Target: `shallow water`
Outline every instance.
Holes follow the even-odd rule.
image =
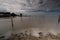
[[[58,22],[58,16],[56,15],[41,15],[43,16],[39,16],[33,17],[35,16],[31,17],[21,17],[23,18],[18,17],[14,18],[14,30],[18,31],[16,30],[20,31],[18,30],[25,30],[23,29],[27,30],[30,29],[32,31],[37,31],[35,32],[42,31],[45,33],[50,32],[54,33],[55,31],[55,33],[59,32],[60,29],[58,28],[60,28]],[[16,20],[17,20],[17,21],[16,22]]]
[[[37,35],[37,33],[41,31],[46,34],[46,33],[50,32],[56,34],[56,33],[60,33],[59,29],[60,31],[60,24],[58,24],[58,15],[41,15],[39,16],[34,16],[28,17],[24,17],[20,18],[22,17],[17,17],[13,18],[13,24],[14,28],[13,26],[14,30],[13,32],[15,33],[23,32],[27,30],[27,31],[33,33],[31,34]],[[12,29],[11,18],[0,18],[0,34],[9,33],[11,33],[12,31]]]

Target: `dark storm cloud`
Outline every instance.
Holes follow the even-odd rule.
[[[31,10],[36,11],[42,10],[49,11],[55,11],[60,9],[60,0],[27,0],[27,2],[25,3],[27,3],[25,7],[21,9],[24,10],[33,11]]]
[[[56,7],[60,7],[60,0],[51,0],[56,3],[54,4],[58,6]]]
[[[45,4],[44,6],[43,4],[43,7],[50,8],[59,8],[60,6],[60,0],[47,0]]]
[[[60,0],[58,0],[55,2],[59,4],[57,4],[59,8],[60,6]]]

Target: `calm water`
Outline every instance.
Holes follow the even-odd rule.
[[[60,24],[58,24],[58,16],[56,15],[40,15],[42,16],[38,16],[28,17],[24,17],[20,18],[22,17],[17,17],[13,18],[14,30],[13,32],[15,33],[16,31],[18,33],[22,31],[22,32],[26,31],[26,30],[31,32],[31,33],[35,35],[36,34],[41,31],[45,33],[50,32],[56,34],[56,33],[60,33],[59,29],[60,31]],[[0,18],[0,34],[4,33],[2,34],[7,33],[11,33],[12,31],[12,29],[11,18]]]

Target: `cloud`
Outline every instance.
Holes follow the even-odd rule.
[[[5,7],[1,6],[0,7],[0,12],[7,12],[7,9]]]
[[[30,11],[30,10],[48,10],[48,9],[55,9],[55,8],[60,8],[60,0],[43,0],[43,1],[42,0],[0,0],[0,6],[3,6],[2,9],[4,8],[4,10],[10,11],[10,12],[20,12],[20,11],[26,11],[29,10]],[[5,7],[5,8],[4,7]],[[1,10],[2,11],[2,10]]]

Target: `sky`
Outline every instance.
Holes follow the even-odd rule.
[[[30,11],[30,12],[35,12],[35,11],[43,10],[43,11],[51,11],[52,10],[54,12],[54,11],[57,11],[58,12],[60,10],[60,0],[0,0],[0,12],[4,11],[3,12],[9,11],[8,12],[29,12]],[[58,11],[57,10],[58,10]]]

